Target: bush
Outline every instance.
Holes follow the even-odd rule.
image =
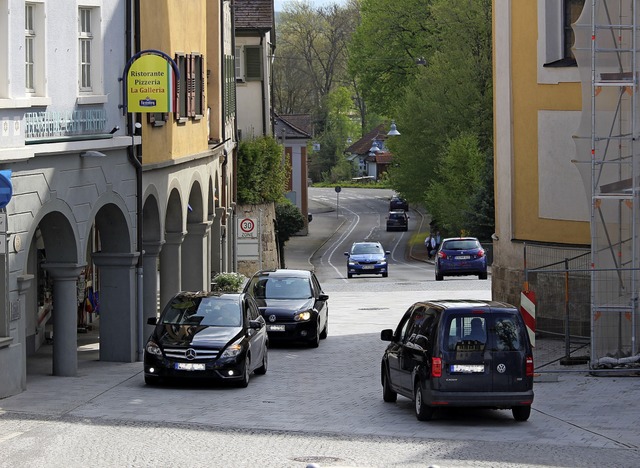
[[[241,273],[233,272],[223,272],[215,275],[210,286],[212,291],[228,293],[237,293],[241,292],[245,282],[248,278]]]

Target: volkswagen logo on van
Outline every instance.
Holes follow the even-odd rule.
[[[502,363],[497,365],[497,370],[499,373],[504,373],[506,370],[506,365]]]
[[[268,318],[270,322],[275,322],[276,320],[276,316],[272,314],[272,316],[271,314]]]

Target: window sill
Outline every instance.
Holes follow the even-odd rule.
[[[82,96],[78,96],[75,102],[79,105],[104,104],[108,102],[108,95],[84,95]]]
[[[0,349],[3,348],[7,347],[13,342],[13,338],[9,337],[0,337]]]
[[[0,98],[0,109],[16,109],[36,107],[45,107],[51,105],[51,99],[47,97],[35,97],[29,97],[14,99],[8,99]]]

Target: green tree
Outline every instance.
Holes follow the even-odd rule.
[[[289,173],[287,165],[283,165],[283,149],[273,137],[260,137],[252,140],[244,140],[240,142],[238,152],[238,167],[237,171],[238,183],[238,202],[246,204],[258,204],[268,202],[275,202],[281,200],[285,191]]]
[[[458,236],[469,232],[469,218],[474,209],[475,194],[482,190],[486,158],[479,149],[477,136],[469,133],[464,133],[449,141],[445,152],[440,159],[440,164],[435,170],[436,177],[428,186],[425,195],[425,200],[427,209],[444,235]]]
[[[392,2],[385,0],[361,0],[360,20],[349,46],[349,71],[356,84],[355,88],[358,92],[358,97],[366,101],[366,109],[384,115],[393,115],[403,98],[403,91],[415,78],[419,71],[417,63],[430,57],[433,49],[432,29],[437,26],[430,19],[431,15],[430,6],[433,0],[407,0]],[[364,114],[365,108],[358,104]],[[363,128],[372,126],[368,122]],[[368,119],[363,115],[363,123]]]
[[[304,226],[304,219],[298,207],[287,200],[285,200],[281,203],[276,204],[276,224],[277,238],[280,255],[281,267],[285,268],[284,244],[297,232],[301,230]]]
[[[286,4],[277,26],[278,47],[274,63],[274,93],[277,110],[281,113],[294,112],[307,112],[312,109],[323,110],[325,103],[324,98],[337,86],[347,81],[347,47],[358,18],[357,2],[353,0],[344,7],[335,4],[325,7],[313,8],[308,1],[294,1]]]
[[[452,140],[464,133],[477,135],[479,150],[485,159],[483,166],[488,171],[492,170],[492,115],[491,0],[460,0],[453,2],[442,0],[432,0],[430,7],[431,39],[435,51],[412,83],[406,87],[403,99],[398,108],[397,124],[403,135],[387,142],[394,156],[394,164],[389,170],[392,186],[413,202],[424,201],[427,188],[436,182],[436,170],[443,163],[439,160]],[[486,191],[493,190],[491,186],[481,188]],[[464,179],[464,173],[457,176]],[[493,215],[486,211],[485,216]]]

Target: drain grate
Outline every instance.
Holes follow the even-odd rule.
[[[341,459],[336,457],[320,456],[309,456],[307,457],[299,457],[293,458],[293,461],[299,462],[310,463],[338,463],[344,461]]]

